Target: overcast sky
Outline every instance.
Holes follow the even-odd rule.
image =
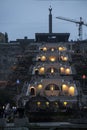
[[[63,33],[68,32],[71,34],[70,37],[70,39],[76,40],[78,37],[78,25],[77,27],[75,23],[68,22],[63,20],[56,19],[55,17],[60,16],[65,17],[70,19],[74,19],[79,21],[79,18],[82,17],[84,22],[86,22],[87,24],[87,0],[0,0],[0,32],[4,33],[7,32],[9,37],[9,40],[15,40],[19,38],[24,38],[24,36],[27,36],[29,38],[35,38],[35,33],[47,33],[48,31],[48,17],[49,13],[48,9],[51,4],[52,9],[53,21],[53,32]],[[87,40],[87,27],[85,26],[83,26],[83,36],[84,40],[86,38]]]

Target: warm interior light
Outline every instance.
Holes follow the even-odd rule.
[[[54,48],[51,48],[51,51],[54,51]]]
[[[66,68],[65,71],[66,74],[70,74],[70,68]]]
[[[55,69],[51,68],[51,73],[54,73],[54,70]]]
[[[60,67],[61,74],[62,72],[63,74],[65,70],[64,67]]]
[[[50,90],[53,91],[54,89],[53,85],[51,85]]]
[[[43,68],[42,66],[39,70],[40,75],[41,74],[44,74],[45,70],[44,66]]]
[[[65,56],[64,58],[63,56],[63,61],[67,61],[68,59],[69,58]]]
[[[41,102],[37,102],[38,108],[41,104]]]
[[[64,106],[68,105],[67,104],[66,100],[64,103]]]
[[[46,105],[49,106],[49,102],[46,102]]]
[[[58,50],[61,51],[64,49],[61,47],[59,47]]]
[[[74,96],[75,90],[74,86],[70,86],[69,89],[69,94],[73,96]]]
[[[41,61],[46,61],[46,56],[42,56],[41,59]]]
[[[59,105],[57,104],[59,103],[55,102],[56,105]]]
[[[47,51],[47,48],[45,47],[43,47],[43,51]]]
[[[65,47],[59,47],[58,50],[60,51],[64,51],[68,49]]]
[[[68,92],[68,86],[65,84],[62,85],[62,90]]]
[[[38,89],[42,89],[42,84],[38,84]]]
[[[61,56],[62,61],[63,60],[63,56]]]
[[[86,75],[84,75],[83,74],[82,79],[86,79]]]
[[[50,55],[49,60],[53,62],[56,61],[56,57],[55,56],[51,56]]]

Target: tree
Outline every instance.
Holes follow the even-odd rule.
[[[8,35],[6,31],[5,34],[5,42],[8,43]]]

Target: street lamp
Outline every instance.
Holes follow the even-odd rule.
[[[85,83],[86,75],[82,75],[83,83],[83,87],[85,87]]]
[[[17,88],[17,98],[16,103],[18,109],[18,105],[19,95],[19,88],[20,80],[18,79],[16,80]]]
[[[17,88],[17,94],[19,94],[19,88],[20,80],[18,79],[16,80]]]

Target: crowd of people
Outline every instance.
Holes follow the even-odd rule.
[[[20,118],[24,117],[24,108],[17,108],[16,106],[12,106],[8,103],[4,106],[0,107],[0,118],[5,118],[6,120],[6,121],[10,122],[8,121],[13,121],[15,117],[16,118]]]

